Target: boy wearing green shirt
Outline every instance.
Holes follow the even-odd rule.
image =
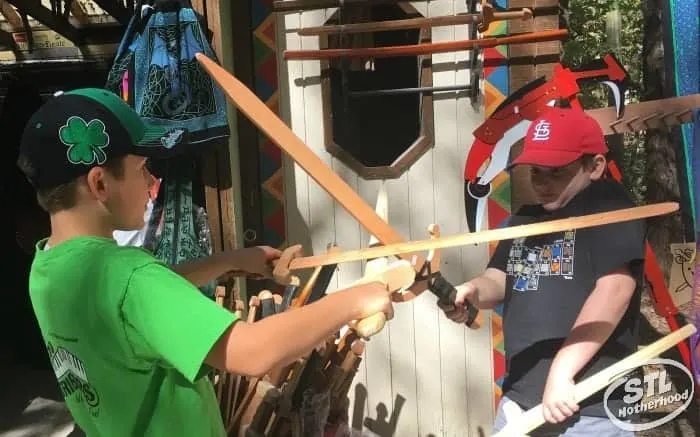
[[[226,436],[213,388],[206,376],[211,367],[243,375],[262,375],[274,367],[293,362],[348,322],[382,311],[390,318],[393,314],[389,295],[381,284],[373,283],[334,293],[312,304],[249,324],[201,294],[196,288],[234,269],[257,275],[268,271],[281,252],[266,246],[229,251],[205,259],[170,268],[141,247],[118,246],[112,237],[114,230],[141,230],[151,181],[145,160],[182,139],[182,131],[145,126],[139,116],[113,93],[98,89],[82,89],[56,95],[36,112],[26,126],[21,142],[19,165],[36,190],[39,203],[50,214],[51,236],[38,242],[29,280],[29,293],[57,380],[74,419],[88,437],[187,437]]]

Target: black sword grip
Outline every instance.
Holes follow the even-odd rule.
[[[296,296],[299,290],[299,287],[294,285],[287,285],[284,292],[282,302],[277,312],[283,312],[287,310],[291,305],[293,300]]]
[[[276,310],[274,301],[272,297],[264,299],[261,300],[261,318],[265,318],[275,314]]]
[[[456,298],[457,292],[456,288],[450,283],[438,272],[434,276],[434,281],[430,288],[431,291],[437,296],[440,303],[449,305],[453,305]],[[468,318],[465,324],[471,327],[477,319],[479,312],[478,308],[477,308],[469,302],[467,300],[465,303],[468,314]]]

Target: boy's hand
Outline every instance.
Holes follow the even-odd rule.
[[[570,375],[555,371],[550,371],[545,388],[542,402],[544,419],[550,423],[560,423],[572,416],[580,409],[574,398],[574,390],[575,384]]]
[[[235,253],[236,257],[236,264],[239,269],[251,275],[266,277],[271,277],[271,273],[273,268],[273,261],[280,258],[282,251],[268,246],[256,246],[237,250]]]
[[[393,318],[393,307],[390,293],[385,285],[379,282],[372,282],[355,287],[348,291],[352,293],[358,304],[358,320],[366,318],[382,311],[386,315],[386,319],[389,320]]]
[[[471,282],[466,282],[466,283],[456,286],[457,293],[455,301],[453,303],[447,304],[438,301],[438,305],[449,319],[457,323],[462,324],[466,323],[469,317],[469,313],[465,307],[465,302],[469,301],[476,306],[478,303],[478,288]]]

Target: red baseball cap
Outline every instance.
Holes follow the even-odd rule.
[[[608,151],[602,130],[597,122],[580,109],[553,107],[533,121],[529,127],[525,137],[523,151],[513,162],[510,167],[522,164],[529,164],[547,167],[559,167],[566,166],[582,156],[588,154],[601,154],[605,155]]]

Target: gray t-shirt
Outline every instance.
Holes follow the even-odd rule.
[[[579,381],[623,358],[637,350],[646,230],[645,221],[630,221],[608,225],[504,241],[499,244],[488,266],[505,271],[507,276],[503,323],[506,364],[506,377],[503,388],[504,394],[524,407],[529,409],[541,403],[545,384],[552,360],[567,337],[586,300],[600,277],[624,265],[629,265],[637,281],[637,287],[627,310],[618,326],[598,353],[574,380]],[[606,180],[593,183],[560,210],[550,213],[538,205],[524,206],[511,219],[512,226],[596,213],[634,206],[621,185],[614,181]],[[605,417],[601,392],[580,404],[582,415]],[[608,407],[616,406],[615,402],[611,400]]]

